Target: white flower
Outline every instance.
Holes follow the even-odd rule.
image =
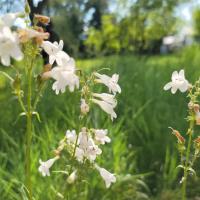
[[[168,83],[164,86],[164,90],[168,90],[171,89],[172,94],[175,94],[178,89],[182,92],[186,92],[188,89],[190,85],[188,81],[185,79],[184,70],[180,70],[179,74],[177,71],[174,71],[172,74],[171,81],[172,79],[172,81]]]
[[[76,173],[78,172],[76,170],[72,172],[67,179],[67,182],[70,184],[74,183],[77,177]]]
[[[65,88],[68,86],[70,91],[73,92],[75,88],[79,88],[79,79],[77,75],[75,73],[75,62],[73,58],[69,58],[71,59],[69,61],[64,64],[66,65],[54,67],[51,71],[51,77],[57,81],[53,83],[52,89],[56,91],[56,94],[59,94],[60,90],[63,94],[65,92]]]
[[[8,66],[10,65],[11,61],[10,62],[11,57],[19,61],[23,59],[23,54],[20,48],[19,43],[19,39],[16,33],[12,33],[9,27],[3,27],[1,31],[0,32],[0,55],[1,61],[3,65]]]
[[[39,159],[40,165],[38,169],[40,173],[44,176],[50,176],[50,174],[49,170],[56,160],[57,160],[60,158],[57,156],[44,162],[40,159],[40,161]]]
[[[121,93],[121,89],[119,85],[118,84],[119,75],[117,74],[113,74],[112,77],[110,77],[104,74],[95,73],[95,76],[99,78],[100,79],[96,79],[96,80],[98,83],[102,83],[108,87],[109,88],[109,92],[113,92],[111,93],[115,94],[118,93],[116,92]]]
[[[87,114],[89,111],[89,106],[86,102],[85,99],[81,99],[81,106],[80,107],[82,115],[83,114]]]
[[[102,150],[96,145],[95,144],[93,140],[90,135],[86,132],[85,128],[82,128],[82,132],[79,133],[79,148],[80,148],[77,153],[80,158],[85,157],[91,161],[94,161],[96,158],[96,156],[101,154],[102,152]],[[80,160],[82,160],[81,158]]]
[[[96,144],[95,146],[94,140],[90,137],[88,140],[88,145],[85,153],[87,158],[91,161],[94,161],[96,158],[98,154],[99,156],[102,152],[102,151]]]
[[[69,131],[71,130],[67,130],[66,133],[67,142],[70,144],[70,143],[75,144],[76,138],[77,137],[76,132],[75,130]]]
[[[0,31],[3,27],[8,26],[6,27],[11,27],[15,21],[18,16],[19,18],[20,13],[8,13],[0,17]]]
[[[106,186],[106,188],[109,188],[111,184],[111,183],[115,183],[116,181],[116,176],[115,178],[114,174],[111,173],[105,169],[100,167],[97,165],[95,165],[96,168],[99,172],[101,176],[105,182]]]
[[[105,145],[103,144],[108,143],[112,142],[111,141],[111,140],[107,135],[108,132],[105,128],[105,130],[101,129],[96,129],[94,130],[95,136],[95,140],[101,144]]]
[[[63,62],[65,62],[69,61],[70,58],[68,54],[63,51],[62,50],[64,45],[63,40],[60,40],[59,45],[58,42],[50,43],[52,42],[47,41],[43,41],[42,45],[41,46],[49,56],[49,63],[52,65],[56,60],[57,64],[57,65],[62,66],[63,64]]]
[[[75,155],[76,159],[80,162],[83,162],[84,156],[84,150],[78,147],[76,147],[76,150]]]
[[[116,113],[114,111],[115,106],[116,108],[117,102],[114,95],[109,94],[105,93],[97,94],[98,93],[93,93],[93,96],[96,97],[100,98],[100,100],[96,99],[92,99],[93,102],[99,105],[102,109],[104,111],[110,115],[111,115],[111,121],[112,119],[117,117]]]

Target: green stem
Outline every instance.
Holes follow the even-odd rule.
[[[36,95],[33,105],[33,109],[35,112],[35,110],[40,99],[41,94],[45,85],[43,82],[39,87],[37,92]]]
[[[182,200],[186,200],[186,188],[187,184],[188,170],[189,164],[190,154],[192,139],[193,130],[194,126],[194,121],[192,117],[192,120],[190,121],[190,125],[188,130],[189,138],[187,149],[186,154],[186,158],[184,172],[183,180],[182,189]],[[193,114],[191,115],[193,116]]]
[[[22,94],[17,94],[19,103],[22,109],[26,114],[27,112],[27,111],[22,100],[21,95]]]
[[[26,135],[26,139],[25,162],[25,182],[28,192],[29,200],[32,200],[32,190],[31,173],[31,150],[32,132],[32,108],[31,104],[32,92],[32,63],[34,62],[31,62],[31,65],[28,71],[28,83],[27,100],[27,118]]]

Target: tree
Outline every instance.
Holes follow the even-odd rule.
[[[196,37],[200,37],[200,8],[197,8],[193,13],[193,17],[194,27],[195,35]]]

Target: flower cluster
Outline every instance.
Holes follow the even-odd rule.
[[[56,155],[55,159],[51,159],[41,163],[39,170],[44,176],[49,175],[49,169],[53,163],[48,161],[56,161],[58,156],[60,156],[61,153],[65,148],[71,156],[71,158],[77,160],[80,164],[84,164],[89,162],[92,167],[99,171],[100,175],[104,179],[107,189],[112,183],[116,182],[116,177],[105,169],[98,166],[99,165],[95,162],[97,157],[102,154],[101,145],[112,142],[109,136],[108,138],[108,133],[107,129],[98,129],[83,127],[78,131],[78,133],[74,130],[67,130],[64,139],[61,140],[59,146],[56,150]],[[117,92],[120,93],[121,89],[117,82],[118,82],[118,76],[119,75],[115,74],[111,77],[104,74],[100,74],[95,72],[89,77],[83,85],[81,91],[81,103],[80,108],[81,120],[87,117],[92,103],[99,105],[101,109],[111,116],[112,121],[117,116],[114,110],[117,104],[116,95]],[[96,93],[92,91],[94,89],[89,85],[91,80],[91,85],[100,83],[108,87],[109,93]],[[71,183],[75,181],[77,177],[78,171],[76,168],[71,174],[71,170],[68,179],[68,183]],[[47,167],[41,167],[45,165],[45,162]]]
[[[102,146],[111,142],[107,129],[101,129],[89,128],[89,124],[87,117],[89,115],[92,108],[92,104],[98,105],[103,111],[109,115],[112,121],[118,116],[114,110],[117,106],[116,93],[121,93],[121,89],[118,83],[119,75],[115,73],[111,76],[94,72],[89,76],[85,75],[84,72],[78,73],[75,60],[71,57],[63,50],[64,46],[63,40],[52,42],[48,41],[49,33],[45,31],[45,26],[50,22],[50,18],[40,15],[35,15],[33,20],[34,24],[31,26],[31,21],[27,22],[29,12],[23,14],[17,13],[6,14],[0,18],[0,55],[1,63],[6,66],[11,66],[11,58],[18,61],[22,60],[26,61],[25,76],[27,76],[28,84],[27,91],[23,92],[20,84],[18,68],[14,69],[18,72],[16,80],[11,78],[18,91],[14,93],[17,94],[18,100],[23,111],[23,115],[27,116],[27,121],[31,122],[33,114],[39,116],[35,109],[42,91],[41,86],[50,79],[54,80],[52,87],[56,94],[64,93],[67,87],[71,93],[77,89],[80,96],[80,120],[75,130],[67,130],[65,135],[55,152],[55,157],[52,158],[46,161],[39,160],[40,165],[38,171],[44,176],[50,176],[50,169],[57,160],[61,159],[61,154],[65,149],[70,156],[69,161],[71,168],[68,173],[67,183],[72,184],[77,178],[80,170],[73,165],[74,161],[83,166],[89,164],[93,169],[97,170],[105,182],[107,188],[116,181],[116,176],[97,164],[96,159],[98,156],[102,154]],[[34,68],[35,60],[38,59],[42,51],[48,55],[49,59],[48,64],[46,64],[37,76],[37,91],[36,95],[33,95],[35,99],[32,99],[32,79],[35,77],[33,72]],[[31,125],[27,123],[27,133],[30,140],[28,141],[27,150],[26,169],[29,167],[31,139]],[[27,27],[23,28],[13,28],[13,24],[18,17],[26,19]],[[108,92],[97,93],[93,91],[93,86],[96,85],[102,85],[107,87]],[[27,182],[30,182],[30,169],[26,171]],[[21,94],[27,94],[27,101],[23,101],[25,97]],[[43,27],[39,26],[42,22]],[[28,188],[31,184],[27,184]]]
[[[98,170],[101,176],[104,180],[107,188],[110,187],[111,183],[116,182],[116,177],[105,169],[98,166],[96,162],[96,158],[103,153],[102,152],[101,145],[111,142],[107,129],[96,129],[87,127],[83,125],[79,130],[67,130],[65,137],[61,141],[58,148],[55,150],[56,154],[55,158],[59,157],[62,151],[66,149],[70,156],[84,166],[88,162],[94,169]],[[84,85],[80,84],[81,90],[80,120],[84,121],[91,109],[91,104],[96,104],[105,112],[110,116],[112,120],[117,117],[117,115],[114,110],[117,104],[116,95],[117,93],[121,93],[121,89],[118,82],[119,75],[115,74],[111,76],[106,75],[95,72],[84,81],[80,81]],[[67,69],[66,64],[71,59],[62,50],[63,45],[61,41],[60,45],[56,44],[58,48],[57,49],[53,48],[51,51],[46,47],[45,51],[49,54],[49,63],[52,64],[55,60],[58,66],[54,68],[50,71],[45,73],[51,74],[53,78],[54,69],[59,68],[63,69],[65,67],[67,72],[73,65],[70,65]],[[49,175],[49,169],[53,164],[48,160],[45,162],[41,162],[39,169],[43,176]],[[108,93],[97,93],[93,91],[93,84],[101,84],[105,85],[108,89]],[[75,168],[73,172],[69,171],[68,183],[73,183],[78,177],[78,169]],[[55,161],[58,159],[50,159],[50,161]],[[68,80],[66,73],[64,77]],[[64,81],[62,82],[64,88],[65,86]],[[51,43],[48,42],[48,48]],[[41,167],[46,164],[46,167]],[[56,80],[59,81],[59,79]]]
[[[176,71],[172,73],[172,81],[168,83],[164,86],[164,90],[167,90],[171,88],[171,91],[173,95],[178,89],[182,92],[188,92],[189,101],[188,106],[188,113],[187,120],[189,125],[188,129],[186,133],[187,138],[182,134],[178,131],[171,128],[172,130],[172,134],[176,136],[177,140],[177,145],[179,153],[180,153],[181,163],[178,167],[182,169],[183,169],[183,176],[180,182],[181,183],[183,183],[183,194],[185,197],[186,189],[186,183],[188,176],[188,175],[192,175],[196,173],[194,169],[193,168],[195,162],[200,155],[200,136],[195,136],[194,132],[195,130],[195,125],[200,125],[200,107],[199,103],[200,91],[200,80],[196,81],[194,85],[192,85],[185,79],[184,70],[180,70],[179,74],[177,71]],[[193,141],[193,146],[192,144]]]

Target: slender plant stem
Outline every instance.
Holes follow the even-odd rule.
[[[22,109],[26,114],[27,112],[27,111],[22,100],[21,95],[22,94],[17,94],[19,103]]]
[[[33,109],[35,112],[35,110],[40,99],[40,97],[45,85],[43,82],[39,87],[37,92],[36,95],[33,105]]]
[[[25,162],[25,182],[28,192],[29,200],[32,200],[32,190],[31,173],[31,150],[32,132],[32,107],[31,103],[32,95],[32,69],[33,61],[32,61],[29,69],[28,70],[28,83],[27,100],[27,118],[26,135],[26,139]]]
[[[186,152],[186,159],[185,163],[184,174],[182,188],[182,200],[186,200],[186,188],[187,184],[188,170],[189,164],[190,154],[192,139],[193,130],[194,126],[194,122],[193,117],[190,122],[190,125],[188,130],[189,138],[189,139]]]

